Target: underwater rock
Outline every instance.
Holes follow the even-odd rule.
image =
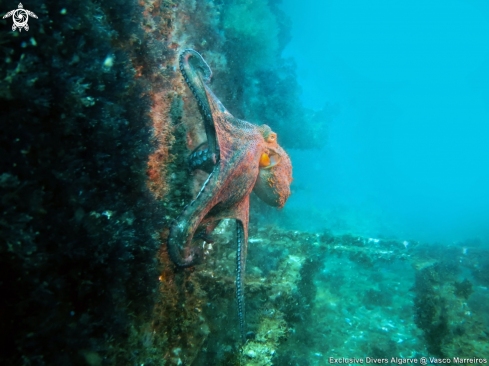
[[[455,261],[444,262],[443,260],[416,273],[416,283],[414,289],[416,295],[415,299],[416,313],[415,321],[418,327],[424,331],[424,337],[427,343],[427,348],[430,353],[440,357],[476,357],[470,355],[482,356],[489,348],[488,343],[480,343],[479,339],[483,326],[481,315],[470,310],[467,299],[473,291],[472,284],[466,279],[462,282],[453,281],[460,269],[455,265]]]
[[[474,292],[472,283],[467,279],[463,279],[465,280],[461,282],[454,282],[453,286],[454,285],[455,289],[454,293],[456,296],[466,300],[468,300],[471,294]]]

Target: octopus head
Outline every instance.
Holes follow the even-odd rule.
[[[259,127],[264,139],[264,150],[260,156],[258,177],[253,190],[264,202],[271,206],[282,208],[290,195],[290,185],[292,181],[292,167],[290,159],[285,151],[277,144],[277,135],[266,124]]]

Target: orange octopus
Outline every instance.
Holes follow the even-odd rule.
[[[290,185],[292,181],[292,167],[290,159],[284,150],[277,144],[277,135],[266,125],[258,126],[236,118],[231,115],[216,97],[208,85],[212,74],[211,69],[199,53],[190,49],[185,49],[180,56],[179,64],[182,75],[196,99],[203,118],[207,141],[196,148],[189,157],[189,168],[202,170],[210,174],[196,197],[171,224],[168,240],[168,248],[170,259],[179,267],[189,267],[201,263],[203,258],[203,249],[199,246],[192,246],[193,238],[207,238],[222,219],[235,219],[237,239],[237,267],[236,288],[241,337],[245,342],[245,313],[244,280],[247,250],[249,214],[249,195],[253,190],[267,205],[282,208],[290,195]]]

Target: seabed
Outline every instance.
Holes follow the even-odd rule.
[[[217,365],[237,364],[246,365],[330,365],[330,358],[386,359],[398,364],[399,360],[433,356],[441,357],[484,358],[489,354],[488,333],[489,265],[488,252],[474,247],[454,246],[442,248],[416,242],[364,237],[352,235],[313,234],[268,227],[259,228],[250,234],[246,278],[247,342],[241,348],[235,302],[235,255],[233,225],[226,221],[216,229],[214,244],[203,243],[206,249],[206,263],[189,271],[177,272],[171,280],[160,284],[162,297],[178,293],[178,306],[181,310],[178,322],[182,327],[172,328],[172,335],[155,335],[153,346],[166,346],[168,364]]]

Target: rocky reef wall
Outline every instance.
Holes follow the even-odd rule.
[[[38,19],[30,17],[30,31],[10,31],[12,18],[1,19],[0,48],[0,198],[0,292],[0,332],[2,339],[2,363],[6,365],[73,365],[113,363],[120,359],[130,360],[132,349],[125,346],[131,339],[131,331],[145,317],[151,314],[157,286],[154,280],[159,275],[154,257],[160,244],[155,235],[162,224],[162,207],[147,188],[148,155],[153,151],[150,111],[149,80],[137,72],[145,65],[140,56],[148,53],[148,43],[140,26],[141,14],[139,4],[123,1],[101,2],[93,1],[48,1],[26,2],[25,7],[37,15]],[[1,1],[0,6],[6,10],[14,4]]]

